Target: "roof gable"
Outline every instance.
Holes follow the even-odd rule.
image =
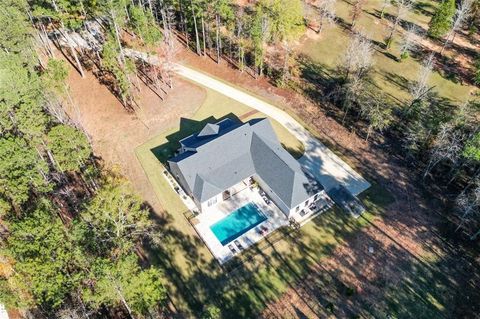
[[[207,136],[216,135],[218,134],[220,128],[219,125],[215,124],[207,123],[204,128],[199,132],[197,136],[199,137],[203,137]]]

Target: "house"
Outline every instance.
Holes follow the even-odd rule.
[[[265,118],[254,119],[244,123],[238,120],[227,118],[216,123],[206,124],[202,130],[181,140],[179,153],[168,161],[169,167],[172,174],[202,212],[222,201],[226,200],[242,189],[256,185],[270,198],[287,217],[303,216],[303,209],[310,206],[315,202],[320,203],[328,197],[320,184],[303,171],[300,164],[281,145],[275,133],[269,120]]]

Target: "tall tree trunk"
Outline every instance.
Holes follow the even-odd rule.
[[[220,22],[219,16],[217,13],[216,18],[216,42],[217,60],[217,64],[220,63],[220,49],[221,51],[220,44],[219,34]]]
[[[193,19],[194,27],[196,42],[196,51],[198,55],[201,55],[200,43],[198,30],[197,25],[196,17],[195,12],[193,5],[193,1],[192,0],[190,1],[191,5],[192,15]]]
[[[205,24],[203,14],[202,15],[201,19],[202,29],[203,46],[203,54],[205,57],[206,53],[206,41],[205,28]]]
[[[81,64],[76,51],[73,46],[71,42],[72,41],[68,34],[63,32],[63,30],[59,32],[63,35],[63,36],[68,44],[69,47],[74,58],[82,78],[86,77],[85,76],[82,65]],[[52,2],[54,9],[57,13],[61,13],[57,5],[55,0],[52,0]],[[62,20],[60,20],[62,30],[63,29],[65,29],[64,24]]]
[[[114,27],[114,31],[116,40],[120,51],[120,59],[123,67],[125,64],[125,58],[124,54],[123,49],[120,38],[120,34],[118,26],[116,22],[116,17],[115,13],[113,9],[113,1],[111,0],[110,1],[111,6],[110,13]]]

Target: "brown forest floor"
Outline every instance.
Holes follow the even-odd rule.
[[[134,113],[126,111],[122,105],[111,93],[106,86],[102,85],[92,73],[88,72],[85,79],[81,78],[79,74],[72,69],[68,81],[71,94],[81,116],[81,124],[91,139],[94,152],[109,167],[118,166],[121,171],[131,182],[135,190],[159,213],[163,210],[134,152],[135,148],[154,136],[173,126],[180,117],[190,117],[203,102],[205,98],[205,90],[180,79],[176,79],[174,89],[170,90],[163,101],[146,86],[141,86],[139,105],[142,105],[142,110]]]

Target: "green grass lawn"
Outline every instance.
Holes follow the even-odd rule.
[[[411,57],[401,62],[394,60],[389,54],[399,58],[399,46],[400,36],[398,32],[394,37],[394,43],[387,54],[382,50],[377,50],[374,55],[375,61],[373,79],[378,88],[390,96],[395,102],[400,102],[409,98],[408,89],[408,82],[415,81],[422,62]],[[324,30],[321,37],[317,39],[305,39],[299,51],[308,57],[321,68],[330,73],[340,62],[341,57],[349,42],[350,31],[337,24]],[[372,40],[383,43],[387,33],[387,29],[381,25],[382,21],[375,16],[376,10],[380,11],[383,0],[367,1],[366,9],[357,24],[359,30],[363,30]],[[456,102],[463,102],[469,97],[469,93],[475,87],[454,82],[441,76],[438,72],[434,72],[428,82],[440,96]],[[420,26],[426,28],[430,19],[429,12],[433,12],[436,3],[432,1],[416,2],[415,10],[409,16],[407,20]],[[348,13],[352,5],[345,1],[337,1],[336,12],[338,17],[350,24],[351,19]],[[390,7],[387,12],[395,15],[395,7]]]
[[[149,256],[153,263],[159,265],[164,271],[171,299],[178,311],[188,316],[197,316],[206,304],[215,304],[221,308],[223,316],[227,318],[251,318],[260,312],[267,303],[279,297],[295,282],[309,273],[312,266],[317,265],[320,259],[328,255],[336,245],[343,242],[345,237],[362,227],[374,215],[366,214],[366,219],[354,220],[334,208],[318,217],[297,231],[289,230],[277,231],[268,238],[251,248],[238,259],[228,265],[229,272],[220,267],[184,216],[186,208],[176,194],[164,179],[162,163],[178,148],[177,141],[202,127],[207,120],[219,119],[228,116],[241,116],[252,109],[208,89],[206,100],[191,119],[185,119],[176,124],[172,122],[172,128],[166,132],[155,137],[137,148],[135,152],[159,200],[166,212],[159,219],[165,234],[164,241],[161,248],[152,249]],[[303,152],[299,142],[285,129],[274,121],[273,126],[281,142],[288,148]],[[385,205],[384,197],[375,199],[376,193],[367,193],[363,199],[372,204],[372,212],[379,213],[381,205]],[[249,118],[261,116],[263,114],[253,114]]]

